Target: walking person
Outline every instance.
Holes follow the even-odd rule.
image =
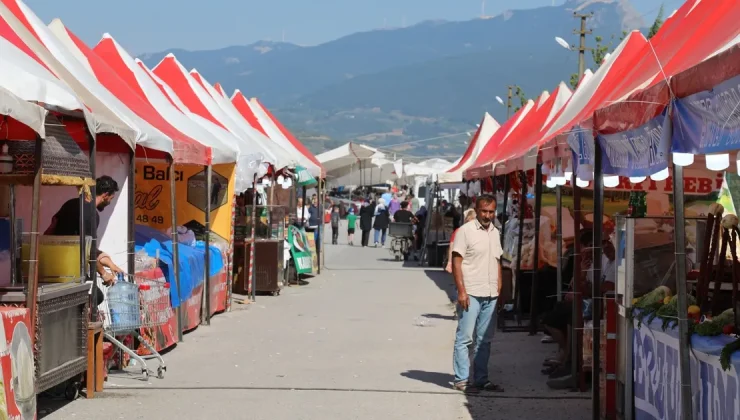
[[[375,207],[372,203],[365,201],[367,202],[363,202],[360,212],[360,227],[362,234],[361,243],[362,247],[367,247],[369,243],[370,233],[372,229],[373,220],[373,216],[375,211]]]
[[[347,231],[348,235],[348,242],[350,246],[353,246],[353,241],[356,224],[357,217],[355,214],[354,208],[350,207],[349,212],[347,216],[347,221],[348,227]]]
[[[338,239],[340,219],[339,206],[335,204],[332,208],[332,212],[330,218],[331,227],[332,231],[332,245],[338,245]]]
[[[375,229],[374,237],[375,247],[378,247],[379,243],[382,248],[385,244],[387,231],[390,221],[390,216],[389,211],[381,199],[376,209],[375,214],[375,219],[373,224],[373,228]]]
[[[476,220],[463,225],[458,229],[453,243],[452,260],[452,271],[458,295],[457,301],[458,323],[455,340],[453,363],[455,378],[453,388],[465,392],[476,392],[481,390],[497,392],[503,392],[503,388],[490,381],[488,374],[491,342],[495,326],[496,303],[501,290],[502,274],[500,259],[503,253],[499,230],[493,225],[496,209],[496,201],[492,195],[481,195],[476,202]],[[473,372],[471,378],[470,371],[471,350],[473,362]]]

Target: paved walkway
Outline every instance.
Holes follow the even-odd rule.
[[[506,388],[506,393],[468,398],[450,390],[452,342],[456,325],[448,297],[452,278],[437,270],[427,270],[393,261],[387,249],[364,249],[342,245],[327,247],[326,270],[306,286],[286,288],[280,297],[259,296],[256,303],[213,318],[211,327],[201,327],[186,336],[184,341],[165,356],[169,367],[166,378],[142,382],[135,376],[112,376],[104,393],[93,400],[80,399],[44,416],[48,419],[138,419],[255,419],[286,420],[365,419],[443,420],[588,419],[590,403],[583,394],[548,391],[539,372],[541,360],[555,349],[539,343],[539,338],[520,334],[496,334],[491,361],[492,377]]]

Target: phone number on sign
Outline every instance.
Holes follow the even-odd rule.
[[[144,214],[140,214],[136,216],[136,222],[140,224],[164,224],[165,220],[164,216],[158,215],[152,215],[152,216]]]

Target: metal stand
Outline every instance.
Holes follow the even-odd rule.
[[[673,197],[674,211],[676,270],[676,284],[678,304],[679,351],[681,386],[681,418],[688,419],[693,417],[692,387],[690,365],[690,340],[688,326],[688,321],[686,316],[688,308],[686,284],[685,223],[683,197],[684,199],[683,167],[673,164]],[[736,263],[733,255],[733,269]],[[715,281],[718,283],[722,280],[718,277]]]
[[[175,182],[176,174],[174,162],[170,158],[168,167],[170,183],[171,220],[172,227],[173,255],[173,266],[175,281],[180,303],[176,311],[178,323],[178,342],[183,342],[183,305],[186,303],[182,299],[180,284],[179,253],[179,241],[177,227],[178,227],[176,213],[176,187]]]
[[[535,230],[533,257],[532,280],[530,292],[530,306],[529,335],[536,335],[538,331],[538,324],[537,297],[539,274],[539,251],[540,243],[539,239],[540,229],[541,204],[542,192],[542,164],[537,164],[535,172],[535,180],[534,184],[535,190],[535,206],[534,210]]]
[[[210,216],[211,218],[212,184],[212,165],[205,165],[206,177],[206,209],[204,217],[205,231],[205,251],[204,286],[202,312],[201,323],[205,325],[210,325],[211,311],[210,292],[210,245],[211,225]]]
[[[526,212],[527,200],[526,196],[528,183],[526,172],[523,171],[520,173],[521,183],[519,221],[519,226],[517,248],[516,276],[515,299],[515,318],[517,326],[521,326],[521,297],[520,286],[523,275],[521,267],[523,240],[524,221]]]
[[[563,278],[562,274],[563,266],[563,254],[562,250],[563,244],[562,219],[562,188],[559,184],[556,188],[556,236],[557,258],[557,300],[559,303],[562,299],[562,294]]]
[[[90,217],[90,222],[89,230],[91,238],[89,261],[89,268],[91,283],[91,296],[97,296],[98,287],[97,280],[97,225],[95,217]],[[96,179],[96,141],[88,132],[89,158],[89,164],[92,179]],[[90,308],[90,320],[97,320],[97,315],[98,309],[97,305],[98,301],[93,303]],[[92,208],[94,208],[97,195],[95,183],[90,188],[91,200],[93,200]],[[80,245],[83,250],[85,249],[85,244],[83,240]]]
[[[594,152],[594,180],[593,197],[594,205],[593,258],[592,305],[593,337],[594,341],[592,363],[592,419],[600,420],[601,414],[600,387],[601,365],[600,361],[601,351],[599,343],[601,338],[602,300],[601,286],[602,270],[603,202],[604,194],[603,189],[602,162],[602,151],[599,145],[595,143]]]

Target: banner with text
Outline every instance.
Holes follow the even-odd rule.
[[[740,112],[738,106],[740,102],[740,75],[718,85],[710,91],[704,91],[674,101],[673,123],[674,127],[672,138],[672,151],[677,152],[698,154],[719,153],[737,150],[740,146]]]
[[[675,331],[669,330],[664,332],[650,328],[644,323],[639,329],[635,320],[633,353],[634,361],[634,383],[635,420],[674,420],[681,419],[681,387],[679,349],[679,342]],[[722,370],[718,356],[691,349],[691,371],[694,414],[691,419],[713,420],[736,419],[740,414],[740,390],[737,373],[734,367],[727,371]]]
[[[597,139],[602,152],[602,170],[604,174],[631,177],[648,176],[656,173],[668,167],[668,158],[670,147],[670,121],[664,113],[638,128],[609,135],[599,135]]]
[[[231,231],[232,205],[234,198],[234,164],[229,164],[213,165],[211,195],[207,196],[205,167],[198,165],[175,165],[175,194],[177,202],[176,211],[178,225],[187,227],[198,235],[204,233],[205,213],[209,199],[211,206],[211,230],[226,243],[230,242]],[[136,161],[135,223],[152,227],[161,231],[168,231],[171,225],[170,181],[167,162]]]

